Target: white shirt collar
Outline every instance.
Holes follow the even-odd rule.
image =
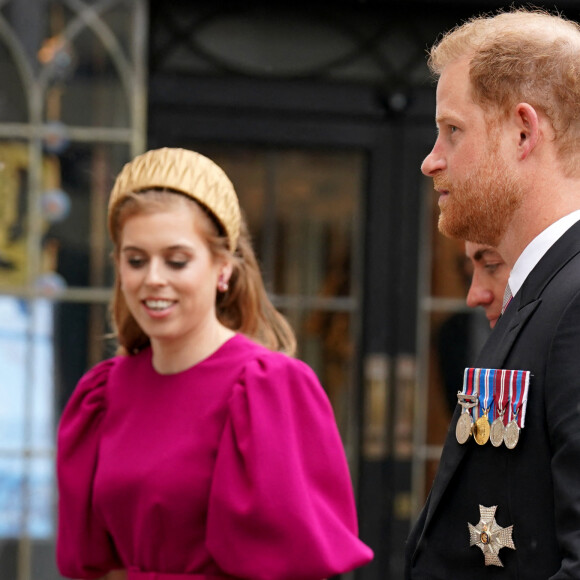
[[[517,260],[510,274],[508,282],[513,296],[515,296],[523,284],[530,273],[548,250],[564,233],[578,221],[580,221],[580,210],[577,210],[561,218],[549,226],[533,239],[524,250]]]

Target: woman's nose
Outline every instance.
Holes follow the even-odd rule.
[[[158,260],[152,259],[149,263],[145,280],[147,284],[153,286],[158,286],[163,285],[167,282],[164,275],[163,266]]]

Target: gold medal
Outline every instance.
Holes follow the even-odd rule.
[[[505,429],[504,438],[504,443],[508,449],[514,449],[517,444],[519,439],[520,429],[515,419],[508,423]]]
[[[478,445],[484,445],[488,442],[490,435],[490,422],[488,416],[489,411],[493,401],[493,391],[495,372],[493,369],[481,369],[480,374],[480,390],[478,398],[480,414],[474,425],[474,439]]]
[[[464,410],[461,414],[458,420],[456,427],[456,438],[459,444],[463,444],[467,442],[472,433],[473,427],[473,419],[471,415],[468,411]]]
[[[477,444],[484,445],[489,440],[490,434],[490,427],[487,414],[487,411],[485,411],[484,415],[478,418],[474,426],[473,430],[474,434],[474,438]]]
[[[503,422],[503,413],[494,420],[491,426],[490,431],[490,441],[494,447],[499,447],[503,443],[504,437],[505,428]]]

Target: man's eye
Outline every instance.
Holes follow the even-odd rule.
[[[450,133],[454,133],[459,129],[456,126],[450,125],[449,128]]]
[[[485,269],[490,273],[492,274],[495,273],[495,272],[500,265],[501,264],[495,264],[491,263],[493,264],[487,264],[485,265]]]

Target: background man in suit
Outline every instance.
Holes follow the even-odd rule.
[[[473,269],[471,281],[466,300],[468,306],[472,308],[483,307],[491,329],[494,328],[501,314],[503,298],[510,271],[509,267],[496,249],[488,245],[471,242],[465,242],[465,253]]]
[[[407,546],[406,577],[416,579],[494,579],[547,580],[580,578],[580,221],[580,26],[547,13],[514,10],[494,16],[473,19],[444,36],[431,51],[429,64],[438,77],[436,119],[439,133],[432,151],[424,160],[421,171],[433,178],[440,209],[439,229],[446,235],[495,246],[511,269],[509,284],[513,297],[475,363],[475,367],[497,371],[474,371],[466,375],[465,390],[456,408],[431,493],[410,535]]]

